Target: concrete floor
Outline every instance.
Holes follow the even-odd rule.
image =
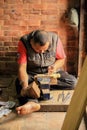
[[[63,112],[36,112],[29,115],[25,116],[19,116],[15,114],[17,113],[12,113],[7,116],[8,117],[3,117],[0,121],[0,130],[54,130],[52,129],[57,130],[61,130],[61,129],[65,115],[67,113]],[[85,128],[84,121],[82,120],[79,130],[86,130]]]
[[[0,120],[0,130],[54,130],[52,129],[57,130],[61,130],[62,125],[64,120],[64,118],[66,114],[66,112],[35,112],[31,114],[23,116],[18,116],[15,111],[14,109],[8,116],[4,117],[3,116]],[[1,87],[3,92],[2,93],[0,97],[0,101],[4,100],[5,101],[12,100],[16,102],[16,104],[18,104],[18,100],[16,99],[16,95],[14,82],[16,77],[14,76],[9,77],[11,78],[5,77],[0,77],[0,87]],[[86,130],[84,122],[84,121],[83,119],[80,125],[79,130]]]

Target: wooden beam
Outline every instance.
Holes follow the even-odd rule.
[[[84,3],[84,0],[80,0],[80,24],[79,29],[80,27],[79,32],[79,50],[78,63],[78,76],[79,76],[82,68],[83,60],[82,54],[84,50],[83,51],[84,43],[84,35],[83,37],[84,32],[83,34],[84,28],[84,11],[83,7]]]
[[[64,122],[61,130],[78,130],[80,124],[84,113],[86,107],[87,95],[87,56],[84,62],[82,70],[77,84],[73,95],[71,100],[70,105],[68,108],[68,110],[66,114]]]
[[[50,97],[52,97],[48,100],[44,100],[39,102],[41,106],[40,112],[66,112],[71,100],[74,90],[54,90],[52,91],[51,89],[50,93]]]
[[[86,129],[87,130],[87,110],[86,110],[85,109],[84,116],[84,121]],[[87,109],[87,106],[86,108]]]

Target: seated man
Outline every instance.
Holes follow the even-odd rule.
[[[18,114],[26,114],[30,113],[34,111],[38,111],[40,108],[40,104],[32,100],[29,100],[29,97],[25,96],[25,92],[28,87],[30,83],[34,81],[34,76],[37,74],[53,73],[56,72],[60,73],[61,77],[59,78],[58,79],[58,84],[57,89],[60,88],[68,88],[73,89],[75,86],[76,82],[76,78],[73,76],[62,70],[60,69],[63,67],[65,60],[66,56],[64,51],[63,46],[60,39],[59,38],[56,33],[49,32],[42,30],[38,30],[34,31],[21,37],[21,38],[18,44],[18,66],[19,64],[18,71],[18,77],[16,81],[16,86],[17,94],[20,95],[19,102],[20,100],[21,106],[17,107],[16,109]]]

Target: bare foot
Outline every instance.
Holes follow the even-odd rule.
[[[35,111],[38,111],[40,108],[40,104],[33,102],[27,102],[27,103],[23,105],[16,108],[17,113],[23,115],[31,113]]]

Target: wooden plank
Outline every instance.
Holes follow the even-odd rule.
[[[54,91],[50,91],[50,97],[52,97],[48,100],[42,101],[40,101],[41,107],[40,111],[43,112],[47,112],[45,111],[52,112],[66,112],[69,104],[70,104],[70,103],[74,90],[52,90]]]
[[[76,88],[72,97],[72,99],[68,108],[68,109],[63,125],[61,130],[78,130],[80,124],[84,113],[86,107],[87,95],[87,56],[86,58],[81,72]]]
[[[83,61],[83,56],[82,55],[84,51],[84,35],[83,31],[84,25],[84,14],[85,16],[84,11],[83,4],[84,6],[84,0],[80,0],[80,6],[81,4],[80,9],[80,22],[79,26],[80,24],[79,35],[79,50],[78,63],[78,77],[80,75],[82,67]]]
[[[84,121],[86,129],[87,130],[87,106],[84,113]]]
[[[36,82],[39,81],[40,81],[41,84],[48,84],[49,83],[51,85],[57,85],[57,81],[58,83],[57,78],[60,78],[60,74],[59,73],[47,74],[49,73],[45,74],[38,74],[34,76],[36,77],[34,77]]]

